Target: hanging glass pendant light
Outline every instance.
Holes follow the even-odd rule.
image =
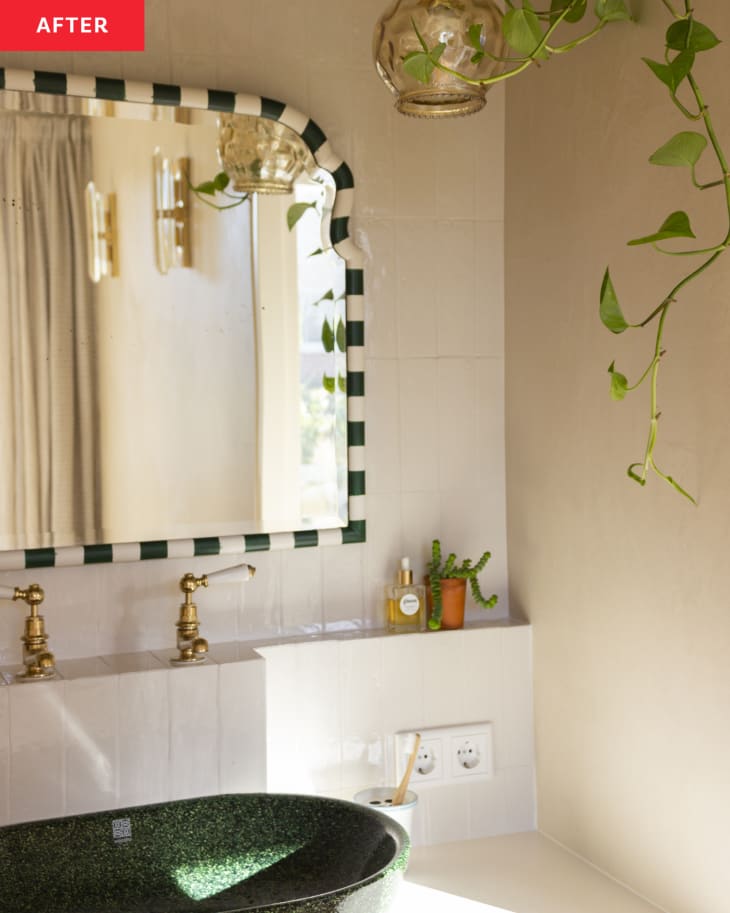
[[[231,187],[235,192],[280,193],[291,193],[294,181],[311,161],[311,154],[301,138],[290,128],[279,122],[249,115],[227,114],[219,118],[218,154],[222,167],[231,179]]]
[[[491,59],[504,55],[504,42],[501,27],[503,13],[493,0],[395,0],[378,21],[374,32],[373,51],[377,72],[396,97],[396,108],[403,114],[431,118],[470,114],[479,111],[486,103],[486,86],[472,85],[438,68],[433,69],[427,85],[404,69],[403,59],[407,54],[424,51],[418,33],[429,50],[440,44],[446,45],[439,59],[440,63],[473,79],[488,78],[503,69],[504,63]],[[476,50],[470,39],[469,28],[480,25],[481,29],[479,40],[483,53],[472,63]]]

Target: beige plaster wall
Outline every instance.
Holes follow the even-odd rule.
[[[640,58],[661,58],[668,15],[661,2],[635,2],[638,25],[617,25],[586,47],[509,84],[507,104],[506,277],[508,540],[512,605],[534,622],[539,828],[672,913],[714,913],[728,909],[727,821],[730,810],[730,563],[727,558],[730,494],[726,454],[730,446],[729,259],[683,297],[666,330],[667,357],[660,386],[661,432],[656,459],[699,498],[695,509],[654,477],[643,490],[626,478],[627,465],[642,458],[649,411],[648,391],[642,390],[620,405],[609,400],[607,367],[615,356],[618,367],[636,379],[651,358],[652,330],[614,338],[598,322],[598,296],[603,271],[609,262],[629,320],[641,319],[659,302],[688,263],[624,245],[627,240],[652,231],[673,209],[688,209],[702,246],[724,235],[722,192],[694,192],[684,171],[648,165],[647,157],[674,133],[690,128]],[[702,84],[716,80],[707,93],[722,139],[730,143],[729,49],[724,45],[697,62]],[[721,0],[699,0],[696,15],[730,40],[730,8]]]

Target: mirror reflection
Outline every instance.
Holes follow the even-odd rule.
[[[329,244],[329,223],[335,190],[331,175],[319,168],[296,133],[277,123],[278,135],[260,136],[259,119],[205,111],[0,91],[0,319],[5,330],[0,339],[0,550],[330,528],[347,525],[345,263]],[[293,159],[296,176],[290,192],[254,193],[246,181],[280,176]],[[220,148],[237,158],[241,174],[225,187],[220,187]]]

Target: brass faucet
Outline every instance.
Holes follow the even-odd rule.
[[[255,575],[255,568],[246,563],[198,577],[191,573],[185,574],[180,580],[179,586],[184,595],[184,600],[180,607],[179,619],[176,624],[177,632],[177,648],[180,654],[169,661],[176,665],[185,665],[206,662],[208,653],[208,641],[200,635],[200,626],[196,605],[192,600],[192,594],[201,586],[208,588],[209,579],[227,577],[238,580],[247,580]]]
[[[54,656],[48,649],[48,639],[45,629],[44,617],[38,613],[38,608],[44,599],[44,590],[37,584],[32,584],[25,588],[0,588],[0,597],[10,598],[14,601],[21,600],[27,603],[30,609],[30,613],[25,620],[24,634],[22,638],[24,671],[17,673],[15,677],[20,682],[46,680],[55,677],[56,673]]]
[[[174,664],[188,664],[204,662],[207,658],[208,648],[207,640],[199,636],[199,622],[196,605],[192,600],[192,595],[199,586],[208,587],[208,576],[196,577],[191,573],[187,573],[180,579],[180,588],[184,595],[184,601],[180,606],[180,615],[176,624],[177,632],[177,648],[180,654],[170,661]]]

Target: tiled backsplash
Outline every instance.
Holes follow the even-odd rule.
[[[394,784],[393,736],[396,731],[488,719],[494,727],[495,771],[492,780],[428,787],[421,791],[413,840],[422,844],[534,829],[535,819],[530,626],[506,625],[439,633],[307,640],[252,649],[244,644],[213,645],[209,664],[178,669],[167,665],[168,654],[139,654],[60,663],[61,681],[0,686],[0,824],[215,793],[260,790],[315,793],[350,799],[362,787]]]
[[[447,632],[278,645],[260,650],[266,660],[268,788],[275,791],[317,792],[349,800],[359,789],[395,783],[392,735],[399,731],[487,720],[494,724],[495,776],[489,781],[424,787],[420,793],[414,838],[417,843],[432,843],[534,829],[535,825],[531,650],[531,628],[526,625],[506,625]]]
[[[173,668],[151,654],[58,664],[62,680],[0,686],[0,824],[217,793],[265,789],[265,686],[263,660],[249,649],[216,648],[213,662],[190,669]]]

